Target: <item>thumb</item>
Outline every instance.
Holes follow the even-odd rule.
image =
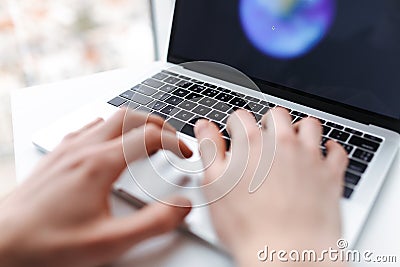
[[[222,138],[216,125],[208,121],[203,119],[204,120],[200,120],[196,123],[195,130],[195,134],[199,144],[199,148],[204,166],[208,166],[212,165],[215,161],[220,162],[225,158],[225,142]]]
[[[109,232],[113,237],[113,240],[124,243],[129,246],[132,246],[140,242],[152,237],[166,233],[175,229],[182,223],[184,219],[189,213],[191,209],[191,204],[188,199],[180,197],[174,197],[167,202],[169,203],[173,203],[173,205],[161,203],[157,202],[146,206],[132,215],[126,217],[113,219],[108,226]]]

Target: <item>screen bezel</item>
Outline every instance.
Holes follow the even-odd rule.
[[[349,105],[336,101],[311,94],[292,88],[273,83],[265,80],[262,80],[249,76],[257,85],[263,93],[301,104],[313,108],[352,120],[368,125],[370,124],[392,130],[400,134],[400,119],[397,119],[377,113]],[[167,61],[174,64],[179,64],[187,62],[194,61],[194,59],[183,58],[173,54],[174,38],[178,21],[177,15],[179,12],[179,4],[181,0],[176,0],[175,5],[168,50]]]

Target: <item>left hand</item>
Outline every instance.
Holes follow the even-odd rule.
[[[106,121],[99,119],[77,132],[68,135],[57,148],[43,159],[24,184],[0,204],[0,266],[86,266],[97,266],[110,262],[132,246],[146,239],[172,230],[178,226],[189,212],[191,208],[178,208],[158,203],[150,205],[132,215],[122,218],[115,218],[110,215],[109,194],[112,185],[126,167],[126,162],[132,162],[154,153],[162,148],[167,149],[182,157],[190,157],[192,153],[186,145],[176,137],[175,130],[160,118],[142,113],[120,110],[110,119]],[[189,200],[175,197],[171,202],[185,206],[190,206]],[[123,146],[134,148],[123,151]],[[124,141],[122,144],[122,131],[124,127]]]

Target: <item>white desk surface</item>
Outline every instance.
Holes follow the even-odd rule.
[[[93,99],[98,97],[111,86],[125,88],[132,85],[123,80],[129,72],[130,76],[137,74],[137,69],[123,69],[74,79],[48,85],[38,86],[15,91],[12,96],[13,127],[14,131],[16,170],[18,182],[22,182],[42,156],[31,143],[32,134],[39,129],[48,125],[58,118],[71,112]],[[177,232],[174,232],[161,237],[150,240],[134,248],[112,266],[232,266],[235,265],[229,257],[194,239]],[[400,164],[398,154],[380,194],[357,244],[356,249],[373,251],[382,255],[396,255],[400,262],[399,250],[400,246]],[[116,214],[125,214],[136,211],[134,209],[112,195],[113,209]],[[365,263],[354,263],[353,266],[365,266]]]

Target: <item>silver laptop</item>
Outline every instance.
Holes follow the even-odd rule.
[[[300,1],[235,1],[215,0],[189,1],[177,0],[175,9],[167,62],[156,62],[140,75],[133,73],[134,80],[129,88],[115,88],[111,83],[109,92],[104,92],[105,97],[99,99],[37,133],[33,138],[33,143],[43,151],[51,151],[68,132],[75,130],[96,117],[107,118],[122,106],[160,116],[176,127],[181,137],[196,151],[197,145],[193,132],[194,124],[198,118],[206,118],[217,123],[228,145],[230,138],[225,129],[226,120],[230,113],[239,108],[249,109],[258,121],[271,107],[282,106],[289,110],[295,122],[309,116],[318,117],[323,125],[322,153],[327,140],[333,139],[342,144],[348,154],[350,161],[343,183],[343,197],[341,203],[345,238],[353,247],[378,194],[398,148],[400,124],[400,76],[398,72],[400,68],[400,25],[398,18],[400,7],[395,0],[365,0],[361,2],[341,0]],[[142,176],[146,178],[146,186],[157,196],[179,193],[159,183],[159,176],[165,175],[174,183],[197,184],[202,175],[184,171],[165,159],[164,153],[157,153],[149,161],[136,163],[126,171],[115,185],[115,193],[140,205],[155,200],[140,185]],[[210,220],[207,205],[194,209],[186,221],[186,230],[215,245],[220,245]],[[212,61],[232,66],[250,77],[260,90],[249,88],[231,79],[221,71],[211,68],[196,68],[197,64],[181,64],[194,61]],[[203,198],[200,192],[188,196],[196,201]]]

